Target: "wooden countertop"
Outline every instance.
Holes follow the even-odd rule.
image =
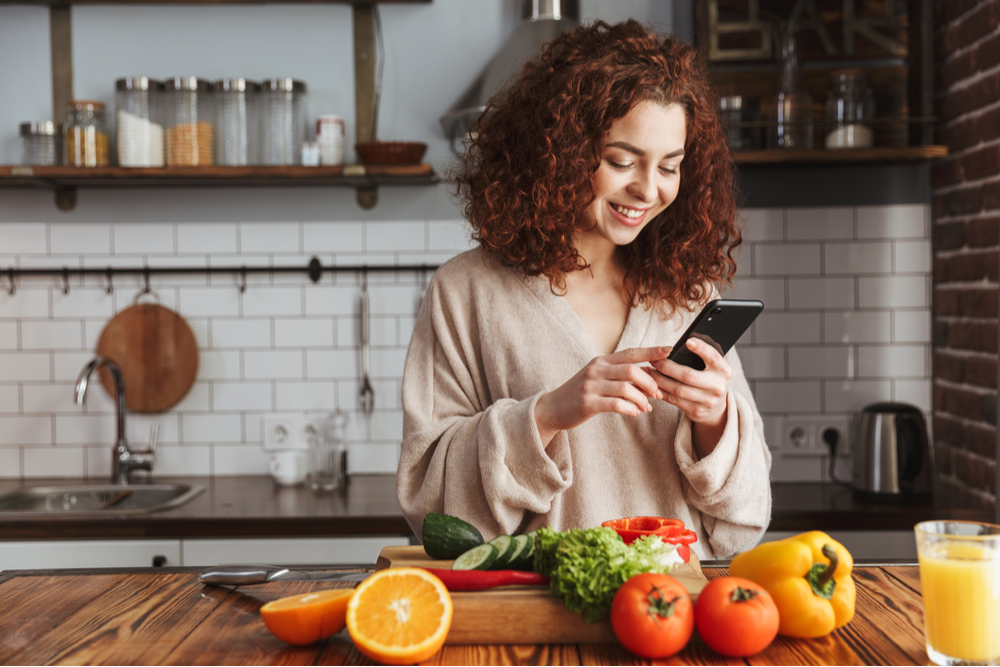
[[[348,584],[284,582],[231,590],[200,585],[197,571],[190,569],[101,571],[13,571],[0,574],[0,664],[192,664],[243,665],[254,664],[374,664],[355,650],[345,631],[321,643],[303,647],[288,646],[269,634],[259,616],[259,607],[269,600],[319,589],[352,586]],[[824,638],[807,640],[779,637],[765,651],[747,660],[752,664],[886,664],[926,664],[918,568],[911,564],[860,564],[853,570],[857,591],[856,617],[847,625]],[[588,644],[584,645],[448,646],[424,664],[495,664],[608,665],[647,664],[616,644]],[[702,643],[692,641],[670,664],[747,664],[715,654]],[[703,568],[709,579],[727,574],[725,568]]]
[[[224,477],[155,477],[155,481],[204,485],[205,492],[177,509],[135,516],[109,513],[70,516],[57,513],[31,516],[0,512],[0,539],[113,539],[235,537],[410,535],[411,531],[396,501],[395,475],[354,475],[345,492],[316,495],[306,487],[278,487],[268,476]],[[910,530],[919,521],[938,518],[993,521],[993,510],[958,507],[945,498],[936,498],[934,503],[913,504],[865,501],[854,497],[851,489],[831,484],[807,483],[774,483],[772,519],[769,529],[774,531],[839,530]],[[55,479],[0,480],[0,494],[28,485],[67,484],[78,480]]]

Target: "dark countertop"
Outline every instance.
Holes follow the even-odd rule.
[[[212,538],[321,537],[412,534],[396,500],[394,475],[353,475],[346,491],[317,495],[305,487],[279,487],[268,477],[155,477],[155,481],[203,485],[206,491],[177,509],[141,515],[105,514],[27,516],[0,512],[0,540],[25,539],[75,539]],[[993,521],[993,510],[956,507],[941,499],[934,503],[910,504],[862,501],[854,497],[851,489],[830,484],[800,483],[774,483],[771,530],[800,532],[808,530],[910,530],[918,521],[939,518]],[[0,495],[25,486],[69,484],[80,480],[58,479],[0,480]]]

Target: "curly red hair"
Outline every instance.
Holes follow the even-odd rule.
[[[478,122],[474,136],[455,178],[466,217],[474,228],[473,239],[498,262],[532,275],[546,274],[554,288],[564,288],[564,274],[588,267],[573,245],[574,230],[587,222],[583,213],[594,197],[591,177],[598,168],[603,142],[613,123],[642,101],[681,105],[686,115],[685,157],[681,164],[681,188],[675,201],[645,227],[635,241],[618,249],[626,272],[625,291],[633,306],[639,302],[675,306],[704,300],[710,284],[730,283],[736,268],[732,250],[741,243],[734,196],[734,168],[716,109],[717,95],[696,49],[673,36],[660,37],[633,19],[613,26],[601,21],[575,28],[547,44],[539,57],[528,62],[513,82],[492,99]]]

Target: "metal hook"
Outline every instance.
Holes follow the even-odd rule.
[[[70,289],[69,280],[69,271],[68,267],[64,266],[62,272],[63,282],[63,286],[62,293],[65,295],[69,294]]]
[[[15,281],[15,274],[13,268],[9,268],[8,271],[9,286],[7,291],[9,295],[13,296],[16,292]]]
[[[245,293],[247,285],[247,265],[242,265],[240,271],[240,285],[239,289],[240,293]]]
[[[144,287],[141,294],[148,294],[152,291],[150,285],[150,270],[147,264],[144,268]]]
[[[113,268],[109,265],[106,269],[106,281],[107,279],[106,293],[110,295],[113,293]]]

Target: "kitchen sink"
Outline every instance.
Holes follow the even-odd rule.
[[[175,508],[187,503],[205,490],[205,486],[168,483],[158,483],[123,485],[106,483],[102,484],[47,485],[26,487],[0,495],[0,514],[81,514],[85,513],[144,514]]]

